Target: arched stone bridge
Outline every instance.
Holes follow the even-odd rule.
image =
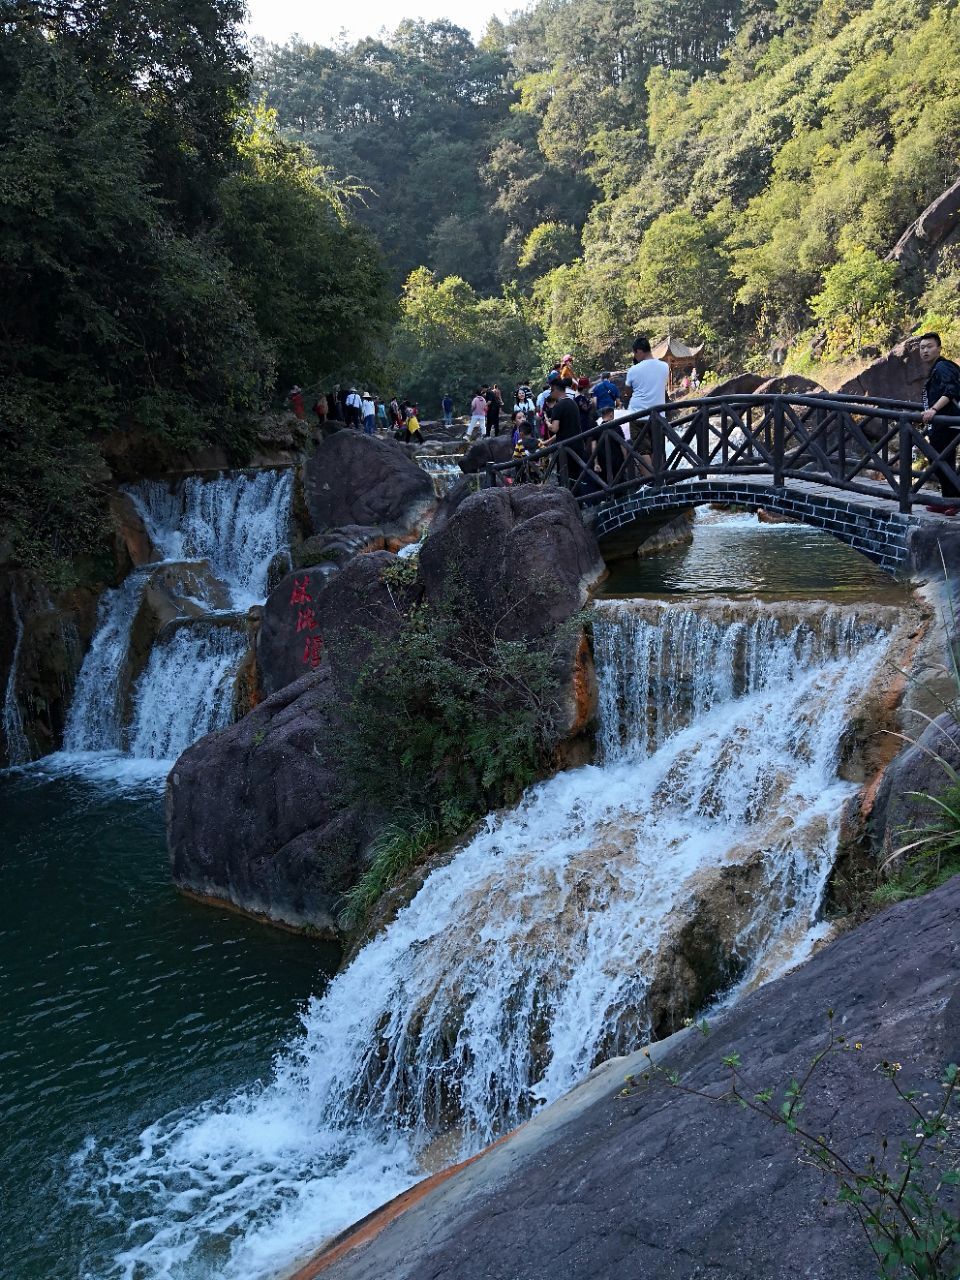
[[[941,501],[938,480],[944,476],[960,489],[960,477],[928,440],[916,404],[825,394],[813,396],[729,396],[682,402],[619,417],[615,423],[543,449],[530,461],[487,465],[487,484],[532,482],[564,484],[573,491],[609,559],[628,553],[682,510],[708,503],[768,510],[826,530],[889,571],[920,572],[938,562],[945,546],[948,560],[960,559],[960,520],[927,510],[926,503]]]

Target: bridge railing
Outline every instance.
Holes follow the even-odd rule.
[[[852,396],[819,394],[807,396],[762,395],[710,397],[667,404],[626,414],[577,436],[543,446],[527,458],[486,465],[487,485],[532,482],[561,484],[571,489],[581,505],[593,505],[625,494],[643,485],[660,486],[713,476],[769,476],[776,487],[799,479],[870,497],[894,498],[902,512],[909,512],[914,502],[939,498],[939,490],[926,487],[942,479],[960,489],[960,474],[944,459],[951,449],[935,450],[922,423],[920,407],[910,403]],[[936,422],[960,433],[960,418],[937,417]]]

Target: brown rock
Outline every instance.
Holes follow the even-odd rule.
[[[867,397],[913,402],[919,405],[927,375],[927,369],[919,357],[917,339],[908,339],[896,346],[888,353],[872,363],[854,377],[843,383],[838,390],[843,394],[860,395]]]

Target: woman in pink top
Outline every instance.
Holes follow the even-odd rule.
[[[487,406],[487,401],[478,389],[471,403],[471,415],[470,422],[464,436],[465,439],[472,439],[475,432],[482,437],[486,428]]]

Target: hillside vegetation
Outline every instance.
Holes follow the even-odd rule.
[[[283,140],[269,111],[250,106],[249,62],[241,38],[242,0],[154,0],[130,6],[107,0],[10,0],[0,17],[0,564],[32,566],[62,580],[75,558],[98,550],[105,525],[103,442],[111,433],[136,431],[153,463],[175,450],[210,442],[224,445],[239,463],[249,454],[249,419],[297,379],[333,373],[371,348],[378,327],[351,305],[359,293],[384,312],[386,276],[371,238],[346,214],[341,192],[304,149]]]
[[[518,377],[567,348],[592,366],[622,360],[625,341],[637,326],[707,340],[715,365],[766,368],[771,347],[790,346],[792,362],[810,368],[809,337],[825,333],[815,352],[839,360],[930,321],[960,341],[959,269],[949,249],[908,280],[885,258],[906,226],[960,173],[960,22],[956,5],[912,0],[707,0],[541,0],[508,25],[494,21],[478,45],[450,23],[403,22],[392,35],[328,49],[297,42],[257,51],[257,80],[287,135],[301,139],[337,174],[367,188],[360,217],[382,242],[401,295],[402,314],[386,369],[414,395],[434,397],[445,379],[462,393],[476,376]]]

